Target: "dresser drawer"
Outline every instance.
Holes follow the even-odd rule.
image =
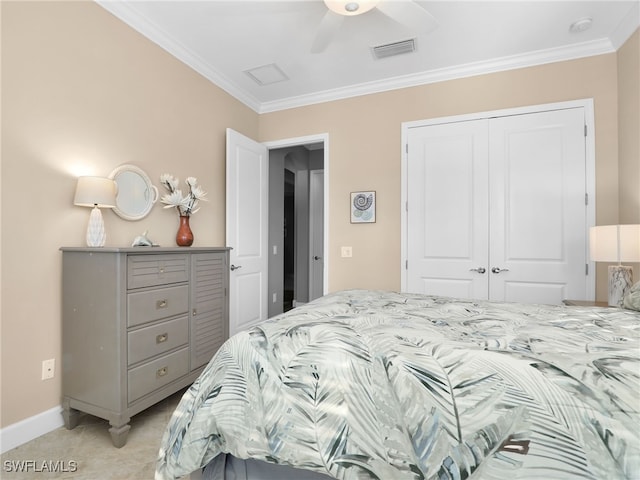
[[[183,282],[189,281],[189,257],[187,254],[161,255],[153,255],[131,255],[127,257],[127,285],[129,289]]]
[[[135,292],[127,294],[127,324],[130,327],[152,321],[186,313],[188,312],[189,292],[187,285],[177,286],[139,292]]]
[[[187,374],[189,370],[189,351],[187,347],[183,349],[132,369],[128,373],[128,402],[130,403],[158,389]]]
[[[188,316],[145,327],[128,333],[128,366],[132,365],[144,360],[174,349],[188,343],[189,335],[189,331]]]

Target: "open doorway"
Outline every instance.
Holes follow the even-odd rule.
[[[283,245],[283,311],[291,310],[295,304],[295,288],[296,272],[295,263],[296,243],[295,226],[296,228],[295,213],[295,173],[290,170],[285,168],[284,184]]]
[[[307,302],[321,295],[324,282],[322,274],[324,259],[314,251],[319,238],[323,239],[324,211],[313,207],[318,203],[317,190],[312,186],[314,172],[322,171],[324,167],[324,141],[306,144],[269,149],[269,260],[268,264],[269,300],[268,316],[270,317],[289,310],[297,305]],[[320,202],[325,203],[321,192]],[[320,224],[321,231],[317,232]]]

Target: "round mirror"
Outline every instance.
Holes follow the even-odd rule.
[[[113,209],[116,214],[122,218],[128,220],[140,220],[149,214],[153,205],[158,200],[158,191],[144,171],[133,165],[121,165],[112,172],[109,177],[114,180],[117,186],[116,205]]]

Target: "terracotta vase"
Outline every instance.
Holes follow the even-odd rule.
[[[180,219],[179,228],[177,232],[176,238],[176,242],[178,246],[182,246],[187,247],[192,245],[194,239],[193,234],[190,228],[189,222],[190,216],[181,215],[179,218]]]

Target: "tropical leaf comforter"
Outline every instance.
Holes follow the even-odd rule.
[[[631,310],[494,303],[375,291],[348,291],[331,294],[238,334],[227,341],[183,398],[168,425],[159,454],[156,479],[176,479],[203,466],[222,453],[321,472],[339,479],[595,479],[640,478],[640,314]]]

